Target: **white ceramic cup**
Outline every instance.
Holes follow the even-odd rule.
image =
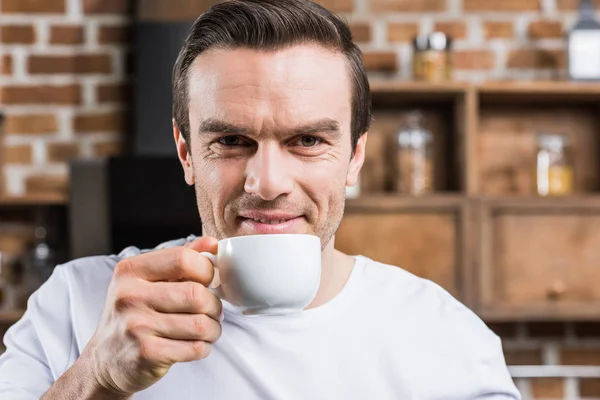
[[[299,313],[314,299],[320,283],[321,273],[321,242],[318,236],[303,234],[266,234],[234,237],[219,241],[217,256],[206,252],[201,253],[209,258],[218,270],[221,283],[219,287],[213,290],[217,296],[237,307],[245,315],[281,315]]]

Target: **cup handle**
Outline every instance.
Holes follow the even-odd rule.
[[[217,256],[211,253],[207,252],[201,252],[200,254],[210,259],[211,262],[216,269],[217,266]]]

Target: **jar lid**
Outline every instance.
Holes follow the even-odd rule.
[[[413,40],[413,45],[414,49],[419,51],[434,50],[438,51],[445,50],[449,50],[452,43],[452,38],[442,32],[431,32],[433,33],[422,35],[416,36]]]
[[[542,133],[537,135],[538,145],[543,148],[552,150],[556,151],[559,150],[568,144],[568,140],[566,136],[561,134],[554,134]]]

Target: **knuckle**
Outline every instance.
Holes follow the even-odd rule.
[[[200,336],[202,337],[206,334],[209,327],[208,321],[206,316],[201,314],[202,315],[198,315],[193,318],[193,328],[196,333]]]
[[[126,276],[131,270],[132,269],[131,264],[131,260],[127,258],[126,259],[120,260],[115,267],[114,272],[114,276],[119,277]]]
[[[191,250],[187,248],[183,247],[176,248],[176,253],[174,258],[174,262],[172,263],[171,267],[174,273],[178,275],[183,275],[185,269],[189,262]]]
[[[141,300],[140,296],[130,289],[124,285],[120,285],[115,291],[114,303],[114,307],[116,311],[121,312],[131,308],[135,307],[139,304]]]
[[[193,341],[195,342],[191,342],[192,349],[197,359],[202,359],[207,357],[210,353],[212,348],[212,344],[202,341]]]
[[[143,333],[147,330],[147,326],[145,322],[142,318],[136,317],[128,317],[125,323],[125,330],[128,336],[133,337],[141,337]]]
[[[151,363],[154,358],[154,351],[150,341],[145,341],[143,340],[139,342],[138,347],[138,357],[140,362],[144,364]]]
[[[194,282],[186,282],[185,295],[186,303],[193,305],[199,305],[202,301],[202,293],[201,286]]]

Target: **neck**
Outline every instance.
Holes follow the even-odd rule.
[[[322,269],[320,286],[314,299],[307,307],[307,309],[315,308],[323,305],[330,301],[338,295],[344,287],[349,278],[354,266],[354,258],[339,251],[334,248],[334,238],[332,238],[326,247],[322,250]]]

